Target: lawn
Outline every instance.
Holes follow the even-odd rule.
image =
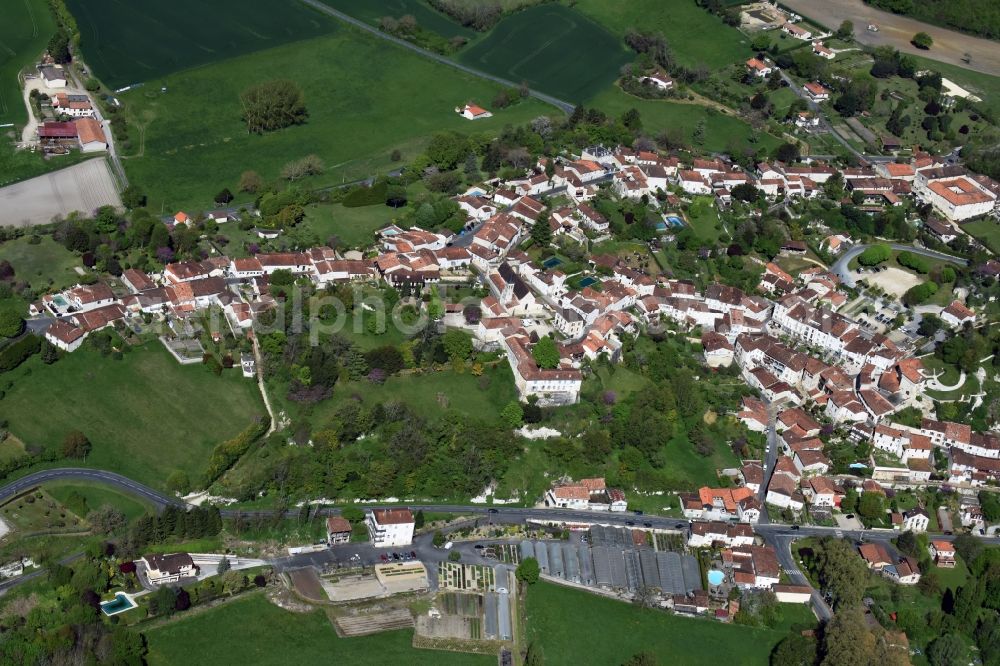
[[[702,485],[713,485],[718,483],[717,469],[734,468],[739,466],[739,461],[726,441],[717,442],[711,455],[706,457],[697,453],[692,443],[682,434],[666,442],[663,457],[668,461],[666,467],[661,473],[670,479],[672,487],[694,489]]]
[[[1000,223],[990,218],[986,218],[975,221],[964,223],[960,226],[963,231],[984,243],[988,248],[994,252],[1000,252]]]
[[[30,243],[30,237],[24,237],[0,243],[0,261],[8,261],[14,269],[16,280],[28,282],[34,290],[39,291],[53,289],[58,290],[74,284],[81,278],[74,268],[82,265],[79,258],[60,244],[54,241],[50,235],[40,236],[40,242],[36,244]]]
[[[351,638],[338,638],[328,617],[321,610],[305,614],[285,611],[271,604],[261,593],[252,593],[206,612],[160,626],[145,633],[149,650],[146,660],[151,666],[189,663],[192,655],[198,655],[198,663],[272,665],[333,663],[356,664],[405,664],[437,666],[496,663],[496,657],[416,649],[412,647],[412,630],[403,630]]]
[[[721,223],[713,197],[694,197],[686,215],[687,220],[694,233],[704,241],[713,243],[730,241],[724,236],[724,232],[717,228]]]
[[[447,38],[458,37],[472,38],[477,34],[471,28],[467,28],[455,22],[445,15],[431,8],[427,3],[420,0],[366,0],[362,3],[355,0],[322,0],[324,4],[349,15],[377,26],[381,18],[388,16],[397,19],[405,15],[413,16],[420,27]]]
[[[614,665],[623,663],[636,653],[651,652],[662,658],[670,654],[669,662],[688,665],[705,664],[756,665],[768,663],[769,654],[775,645],[788,634],[788,629],[794,622],[813,627],[816,620],[806,606],[781,605],[785,620],[779,628],[769,629],[720,624],[712,620],[684,618],[661,611],[641,608],[631,604],[548,583],[539,583],[530,587],[526,602],[529,640],[542,652],[547,665],[573,664]]]
[[[67,432],[79,428],[94,445],[90,455],[81,464],[110,470],[159,488],[171,472],[178,469],[196,479],[213,447],[246,428],[254,417],[265,413],[255,383],[245,380],[236,369],[218,378],[203,366],[179,366],[158,341],[133,348],[120,362],[101,355],[87,345],[48,367],[35,357],[5,376],[13,384],[0,402],[0,417],[9,420],[10,430],[24,442],[59,448]]]
[[[472,99],[488,106],[499,89],[497,85],[434,62],[354,29],[339,26],[332,36],[303,41],[172,75],[122,96],[133,128],[135,152],[124,160],[130,180],[148,191],[150,208],[170,210],[211,206],[211,198],[225,186],[235,191],[241,172],[254,169],[266,179],[278,178],[284,164],[314,153],[326,163],[326,173],[299,182],[308,187],[332,185],[390,170],[398,165],[390,161],[391,151],[399,148],[407,159],[417,153],[428,136],[438,131],[499,132],[505,124],[518,124],[556,110],[535,100],[525,100],[505,110],[494,109],[494,117],[472,123],[455,114],[454,107]],[[262,135],[249,135],[241,118],[239,94],[250,85],[277,78],[293,80],[304,90],[309,117],[305,124]]]
[[[128,520],[132,520],[152,509],[151,505],[131,495],[126,495],[115,490],[108,486],[84,482],[58,482],[44,485],[45,491],[77,515],[85,518],[90,511],[99,509],[105,505],[111,505],[123,512]]]
[[[99,78],[112,89],[153,81],[171,73],[220,61],[240,55],[331,32],[337,21],[295,0],[271,0],[267,2],[244,2],[240,0],[218,0],[208,3],[197,0],[179,0],[168,3],[142,2],[119,2],[115,0],[67,0],[67,5],[77,20],[80,31],[83,56]]]
[[[634,107],[639,111],[645,133],[654,136],[666,130],[679,129],[690,144],[700,150],[722,152],[731,151],[749,143],[755,148],[762,147],[770,151],[782,142],[770,134],[755,131],[744,121],[734,116],[725,115],[714,109],[700,105],[664,100],[647,100],[629,95],[616,86],[610,86],[590,101],[588,105],[599,109],[612,116],[618,117]],[[695,131],[699,124],[704,122],[704,137],[700,146],[695,140]]]
[[[662,32],[674,55],[680,63],[688,67],[703,65],[714,69],[744,60],[750,55],[749,40],[735,28],[725,25],[721,19],[698,7],[694,0],[629,0],[625,2],[609,2],[605,0],[576,0],[573,4],[576,9],[597,21],[622,37],[631,29],[649,32]]]
[[[618,77],[621,66],[633,59],[620,38],[589,18],[571,8],[557,4],[546,4],[524,10],[504,19],[484,38],[460,53],[459,61],[515,82],[525,81],[533,88],[570,102],[581,103],[590,99]]]
[[[402,212],[384,205],[378,205],[348,208],[338,204],[315,204],[307,207],[304,226],[316,233],[322,243],[332,236],[337,236],[342,246],[364,248],[371,247],[375,237],[375,231],[391,223]]]
[[[24,124],[28,118],[18,79],[19,71],[35,62],[42,53],[55,29],[55,22],[46,0],[23,0],[19,2],[5,2],[0,23],[0,87],[0,125],[8,123]],[[0,174],[5,173],[4,164],[0,159]],[[1,177],[0,182],[8,181],[7,177]]]

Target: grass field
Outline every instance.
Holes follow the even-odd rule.
[[[105,505],[111,505],[123,512],[129,521],[151,510],[152,506],[138,499],[134,496],[121,493],[107,486],[83,482],[59,482],[44,485],[45,491],[71,511],[77,515],[85,518],[90,511],[96,510]]]
[[[418,413],[429,418],[443,410],[439,395],[446,402],[447,407],[486,421],[496,421],[502,408],[517,397],[513,376],[505,362],[496,369],[483,371],[490,379],[488,388],[480,388],[480,378],[467,371],[461,374],[448,370],[420,375],[407,375],[390,377],[383,385],[376,385],[366,381],[356,381],[337,384],[332,397],[317,404],[312,408],[310,417],[313,423],[324,423],[332,419],[335,412],[346,400],[357,394],[368,404],[397,400],[406,403]],[[287,411],[293,418],[298,410],[296,404],[286,404]],[[285,394],[279,390],[272,393],[280,396]],[[397,341],[386,340],[386,345]]]
[[[141,2],[119,2],[115,0],[67,0],[67,5],[77,20],[80,30],[83,55],[98,77],[112,89],[150,81],[178,71],[216,62],[236,56],[327,33],[334,29],[334,20],[295,0],[271,0],[267,2],[244,2],[240,0],[215,0],[210,3],[188,0],[165,3]]]
[[[85,526],[79,515],[45,490],[36,489],[12,500],[0,507],[0,514],[5,522],[21,533],[29,533],[42,531],[85,530]]]
[[[805,606],[785,604],[781,607],[786,622],[776,629],[761,629],[722,624],[706,619],[681,618],[661,611],[640,608],[631,604],[548,583],[540,583],[531,587],[527,597],[527,619],[529,640],[542,651],[546,664],[555,666],[565,664],[618,665],[640,652],[651,652],[657,655],[670,655],[670,663],[690,665],[756,665],[768,663],[768,656],[774,645],[787,635],[788,627],[793,623],[815,625],[815,619]]]
[[[531,87],[565,100],[578,103],[587,101],[617,78],[621,66],[633,58],[626,50],[621,38],[575,10],[558,4],[546,4],[524,10],[504,19],[483,39],[460,53],[459,59],[464,63],[516,82],[526,81]]]
[[[987,218],[962,224],[961,229],[981,242],[994,252],[1000,252],[1000,225],[993,219]]]
[[[68,431],[79,429],[90,439],[94,447],[84,464],[115,471],[152,486],[161,487],[170,472],[180,469],[195,479],[215,445],[246,428],[254,416],[265,413],[254,383],[243,379],[237,369],[218,378],[202,365],[183,367],[176,363],[158,341],[131,350],[121,361],[102,357],[87,346],[46,367],[37,356],[5,376],[13,385],[0,403],[0,416],[9,420],[10,430],[24,442],[59,447]]]
[[[42,53],[55,30],[55,21],[48,8],[46,0],[12,0],[3,4],[0,23],[0,125],[8,123],[24,124],[27,119],[27,111],[24,105],[17,74],[24,68],[32,64]],[[4,173],[3,165],[0,161],[0,174]],[[7,180],[0,175],[0,182]]]
[[[317,234],[321,241],[325,241],[332,236],[337,236],[343,245],[349,247],[368,247],[373,243],[375,231],[391,223],[397,215],[403,212],[384,205],[379,205],[350,208],[337,204],[315,204],[307,207],[304,225]]]
[[[0,260],[9,261],[14,269],[16,279],[28,282],[32,288],[38,290],[52,288],[59,289],[75,284],[80,277],[73,268],[81,265],[78,257],[48,236],[43,236],[38,244],[29,243],[29,237],[23,237],[0,244]]]
[[[748,143],[755,148],[761,147],[771,150],[781,143],[779,139],[767,133],[753,131],[749,125],[738,118],[726,115],[703,106],[672,101],[642,99],[629,95],[616,86],[607,88],[587,103],[616,118],[633,107],[639,111],[645,133],[653,136],[669,129],[680,129],[692,147],[699,150],[725,152]],[[702,145],[694,143],[694,132],[700,121],[704,121],[704,141]]]
[[[327,616],[321,611],[304,614],[295,614],[274,606],[257,592],[206,612],[186,617],[146,632],[149,650],[146,662],[152,666],[188,663],[195,654],[199,663],[272,665],[333,663],[354,664],[396,664],[441,666],[496,663],[496,655],[482,656],[441,651],[418,650],[412,647],[412,630],[403,630],[352,638],[338,638]],[[259,630],[248,631],[251,626]]]
[[[412,15],[420,27],[448,38],[460,36],[470,39],[477,33],[471,29],[463,26],[453,21],[445,15],[433,9],[421,0],[366,0],[362,3],[355,0],[321,0],[327,5],[344,13],[377,26],[380,19],[387,16],[399,19],[402,15]]]
[[[619,36],[623,36],[631,28],[649,32],[662,32],[678,62],[690,67],[701,65],[716,68],[744,60],[750,55],[749,40],[736,29],[726,25],[717,17],[698,7],[694,0],[628,0],[624,2],[609,2],[605,0],[576,0],[574,7],[603,25]]]
[[[529,99],[474,124],[458,116],[453,108],[471,99],[489,105],[499,87],[350,29],[342,28],[333,36],[298,42],[170,76],[124,96],[134,128],[133,137],[144,135],[144,140],[134,140],[138,154],[125,158],[125,166],[131,180],[148,190],[151,208],[181,209],[211,206],[211,197],[225,185],[234,190],[242,170],[254,169],[269,179],[278,177],[283,165],[311,153],[322,157],[327,172],[304,183],[308,186],[330,185],[391,169],[390,152],[399,147],[407,157],[416,154],[421,139],[438,131],[497,132],[507,123],[518,124],[555,109]],[[249,85],[275,78],[292,79],[304,89],[309,116],[308,123],[262,136],[248,135],[241,119],[239,95]],[[327,63],[332,65],[314,66],[309,63]],[[162,84],[169,92],[159,93]]]

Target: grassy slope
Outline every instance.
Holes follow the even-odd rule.
[[[746,37],[736,29],[726,25],[718,18],[698,7],[693,0],[629,0],[625,2],[609,2],[605,0],[577,0],[574,5],[576,9],[603,24],[622,37],[631,28],[647,31],[662,32],[678,61],[687,66],[705,65],[711,68],[721,67],[746,58],[749,54],[749,43]]]
[[[271,604],[261,594],[253,594],[202,614],[182,619],[145,633],[149,646],[148,662],[151,666],[188,663],[194,654],[200,663],[273,665],[335,663],[352,664],[403,664],[443,666],[463,664],[487,664],[496,662],[496,657],[414,649],[411,644],[412,632],[408,630],[388,632],[369,636],[343,639],[337,637],[327,617],[319,611],[307,614],[296,614],[285,611]],[[246,631],[252,626],[258,631]]]
[[[497,369],[484,371],[492,379],[485,390],[479,387],[480,378],[472,375],[470,371],[458,374],[451,370],[420,375],[391,376],[383,385],[374,385],[365,380],[337,384],[332,397],[312,407],[310,421],[317,426],[329,422],[338,408],[348,399],[355,395],[359,396],[368,404],[398,400],[406,403],[420,414],[430,419],[443,410],[437,398],[440,393],[446,396],[448,408],[463,412],[470,416],[487,421],[497,421],[500,412],[516,395],[512,374],[507,365],[503,364]],[[300,411],[294,403],[283,405],[293,418]],[[276,386],[269,394],[280,402],[284,392]],[[353,340],[364,348],[379,346]],[[399,343],[387,338],[386,343]],[[387,336],[378,336],[377,340]]]
[[[384,205],[378,205],[350,208],[337,204],[318,204],[307,207],[305,225],[317,234],[321,241],[325,241],[331,236],[336,235],[344,246],[366,248],[372,244],[376,230],[390,224],[398,214],[402,214],[402,208],[398,212],[392,208]]]
[[[522,11],[506,18],[483,39],[460,53],[460,61],[514,81],[527,81],[532,87],[571,102],[584,102],[612,83],[617,78],[621,66],[632,59],[620,38],[589,18],[570,8],[556,4],[547,4]]]
[[[994,252],[1000,252],[1000,224],[989,218],[966,223],[961,225],[961,229],[965,232],[979,240]]]
[[[786,635],[784,627],[774,630],[722,625],[714,621],[682,618],[660,611],[639,608],[630,604],[551,584],[539,583],[531,588],[527,597],[528,634],[543,653],[546,664],[591,664],[595,666],[620,664],[634,654],[646,651],[661,656],[670,655],[670,663],[690,665],[757,665],[767,663],[770,649]],[[804,607],[784,605],[784,617],[803,623],[814,623],[811,613]]]
[[[131,520],[151,510],[152,506],[130,495],[125,495],[105,486],[81,482],[48,483],[43,487],[53,497],[79,516],[86,517],[87,513],[106,505],[111,505],[122,511],[127,519]]]
[[[444,129],[468,132],[499,131],[504,124],[523,122],[554,109],[535,101],[525,101],[486,120],[471,123],[454,113],[454,107],[470,99],[489,104],[498,89],[495,85],[461,73],[351,29],[341,29],[333,36],[305,41],[176,74],[124,96],[132,119],[145,127],[144,155],[124,160],[131,179],[147,189],[153,209],[165,203],[167,209],[210,205],[211,196],[225,185],[234,189],[242,170],[255,169],[267,178],[277,178],[283,165],[311,153],[319,155],[329,168],[310,185],[339,183],[342,179],[366,176],[390,166],[389,153],[398,146],[413,147],[414,140]],[[289,78],[303,87],[310,116],[306,124],[261,136],[249,136],[240,118],[239,93],[249,85],[275,78]],[[158,92],[162,84],[168,87],[166,95]]]
[[[245,2],[241,0],[214,0],[210,3],[193,0],[175,0],[171,2],[119,2],[115,0],[68,0],[67,5],[76,18],[81,34],[81,46],[85,59],[105,84],[114,89],[159,78],[172,72],[220,61],[231,57],[330,32],[337,25],[334,20],[295,0],[270,0],[266,2]]]
[[[26,442],[59,447],[68,430],[81,429],[93,443],[93,450],[85,462],[89,466],[115,471],[147,484],[160,487],[171,471],[181,469],[194,478],[202,469],[213,446],[244,429],[254,416],[265,413],[255,386],[233,370],[219,379],[201,365],[181,367],[158,342],[133,349],[121,362],[102,357],[86,346],[47,367],[36,357],[6,376],[13,384],[0,403],[2,417],[9,420],[11,431]]]
[[[78,282],[79,276],[73,267],[82,265],[77,256],[56,242],[49,236],[42,236],[39,244],[31,244],[26,236],[0,244],[0,260],[9,261],[14,268],[16,279],[26,281],[35,289],[47,289],[50,285],[57,290]]]
[[[0,124],[12,123],[23,124],[27,119],[17,75],[25,67],[31,64],[42,54],[55,28],[55,21],[48,9],[46,0],[22,0],[4,3],[0,25],[0,107]],[[7,180],[0,175],[0,182]]]
[[[749,140],[752,135],[750,126],[738,118],[727,116],[702,106],[661,100],[646,100],[629,95],[616,86],[607,88],[588,103],[614,116],[618,116],[632,108],[639,110],[645,132],[653,136],[670,128],[679,128],[690,143],[699,120],[705,120],[705,137],[704,144],[695,148],[708,151],[727,151],[732,143],[739,145]],[[771,149],[780,143],[778,139],[766,133],[759,133],[758,145]]]

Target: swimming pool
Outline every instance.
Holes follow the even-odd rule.
[[[675,215],[667,215],[664,219],[672,226],[678,228],[683,227],[684,223],[682,219]]]
[[[710,585],[717,586],[723,583],[725,578],[725,574],[721,571],[717,570],[710,570],[707,574],[707,578]]]
[[[102,611],[106,615],[110,616],[118,614],[137,607],[137,604],[124,593],[118,592],[113,600],[105,601],[100,604]]]
[[[595,277],[589,276],[579,281],[580,288],[583,288],[589,286],[598,282],[598,279]]]
[[[563,263],[562,260],[554,256],[547,259],[543,262],[543,266],[550,269]]]

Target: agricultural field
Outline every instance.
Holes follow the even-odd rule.
[[[632,28],[644,31],[662,32],[678,62],[688,67],[704,65],[713,70],[745,59],[750,55],[749,40],[735,28],[724,24],[721,19],[698,7],[694,0],[630,0],[626,2],[609,2],[605,0],[577,0],[573,5],[575,9],[593,19],[621,37]]]
[[[632,60],[632,55],[626,50],[621,38],[575,10],[558,4],[544,4],[514,14],[504,19],[485,37],[460,53],[460,62],[516,82],[526,81],[531,87],[567,101],[579,103],[588,101],[617,78],[622,65]]]
[[[34,290],[61,289],[76,283],[81,278],[74,268],[81,265],[80,259],[74,254],[52,239],[49,235],[39,237],[39,243],[31,243],[31,237],[27,236],[5,242],[0,245],[0,261],[9,261],[15,272],[15,280],[28,282]]]
[[[102,356],[88,345],[46,367],[37,356],[6,375],[12,384],[0,402],[0,416],[9,421],[9,429],[22,441],[47,447],[60,447],[68,431],[80,429],[94,445],[90,455],[80,463],[121,473],[143,483],[160,488],[173,470],[181,470],[194,480],[202,470],[212,447],[244,430],[264,410],[255,383],[244,379],[236,369],[218,378],[203,366],[179,366],[158,341],[132,348],[121,361]]]
[[[413,16],[420,27],[447,38],[457,37],[472,38],[476,33],[471,29],[463,26],[437,11],[421,0],[367,0],[361,3],[354,0],[322,0],[324,4],[351,16],[377,26],[382,17],[400,18],[405,15]]]
[[[687,142],[697,150],[726,152],[748,144],[755,149],[772,150],[781,143],[779,139],[767,133],[755,131],[744,121],[734,116],[726,115],[712,108],[687,102],[641,99],[626,93],[616,86],[607,88],[587,103],[611,116],[620,116],[633,107],[639,111],[645,132],[652,136],[667,130],[679,130]],[[695,131],[702,122],[704,129],[702,143],[698,144],[695,139]]]
[[[34,489],[10,500],[0,508],[0,518],[19,533],[30,533],[42,531],[70,531],[86,529],[79,515],[42,489]]]
[[[437,131],[498,132],[506,124],[521,124],[539,115],[557,113],[552,107],[527,99],[474,125],[455,114],[454,107],[472,99],[488,105],[500,88],[496,85],[439,64],[355,30],[341,27],[333,36],[304,41],[178,73],[122,96],[128,108],[135,146],[123,162],[131,180],[147,190],[150,207],[158,209],[205,208],[223,186],[235,191],[241,172],[255,169],[266,179],[277,179],[284,164],[316,153],[326,164],[326,173],[300,182],[308,188],[336,184],[395,168],[389,153],[398,148],[408,157],[417,153],[425,139]],[[239,94],[250,85],[278,78],[292,80],[303,88],[310,119],[302,125],[263,135],[249,135],[241,118]],[[308,62],[337,64],[329,66],[302,66]]]
[[[190,617],[183,617],[145,632],[149,650],[146,660],[152,666],[185,663],[196,653],[201,663],[273,665],[326,663],[395,664],[442,666],[496,663],[496,657],[416,649],[412,647],[413,630],[400,630],[353,638],[338,638],[329,618],[320,610],[305,614],[292,613],[272,605],[261,593],[250,593],[244,597]],[[248,632],[246,627],[266,627],[267,631]]]
[[[24,124],[27,119],[27,111],[24,105],[18,75],[22,69],[32,64],[43,52],[56,26],[46,0],[23,0],[19,2],[5,2],[0,23],[0,126],[9,123]],[[3,161],[0,157],[0,174],[5,172]],[[5,178],[0,178],[0,183],[4,182]]]
[[[82,55],[98,77],[112,89],[153,81],[175,72],[214,63],[237,56],[328,33],[334,29],[335,21],[296,0],[277,0],[249,3],[238,0],[215,0],[210,3],[188,0],[166,3],[125,3],[112,0],[67,0],[67,5],[77,21],[80,30]]]
[[[804,606],[785,604],[781,607],[783,620],[777,628],[769,629],[720,624],[714,621],[678,617],[661,611],[641,608],[631,604],[548,583],[538,583],[530,588],[526,599],[528,640],[544,655],[545,663],[555,665],[584,663],[599,665],[621,664],[639,652],[651,652],[658,655],[671,655],[673,663],[713,665],[717,664],[750,665],[765,664],[773,647],[786,636],[792,623],[812,628],[816,622],[810,610]],[[617,640],[605,640],[609,636],[616,636]]]

